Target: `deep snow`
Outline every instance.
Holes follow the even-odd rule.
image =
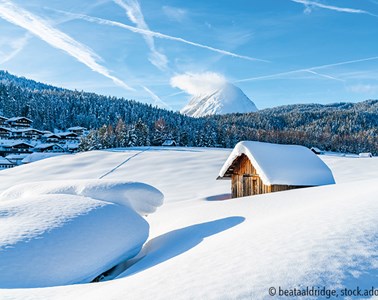
[[[105,180],[72,181],[43,181],[17,185],[3,192],[0,197],[0,288],[37,287],[53,286],[84,282],[89,282],[103,272],[124,260],[134,257],[141,249],[149,234],[149,225],[141,215],[154,212],[162,203],[162,194],[153,187],[140,183],[117,182]]]
[[[269,299],[268,288],[280,286],[284,288],[304,287],[313,285],[330,288],[370,288],[378,283],[378,219],[376,215],[378,207],[378,158],[365,159],[330,156],[320,156],[333,172],[337,184],[227,200],[230,189],[230,181],[215,181],[216,176],[230,153],[230,149],[163,148],[142,148],[123,151],[97,151],[50,159],[0,172],[0,192],[16,183],[41,180],[80,179],[97,178],[142,181],[154,186],[165,194],[167,202],[155,213],[146,217],[151,229],[149,239],[141,253],[134,259],[134,264],[115,280],[93,284],[84,284],[38,289],[0,289],[0,298],[13,299],[143,299]]]

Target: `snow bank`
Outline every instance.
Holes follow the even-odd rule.
[[[331,170],[328,167],[322,160],[309,149],[305,147],[296,145],[287,145],[267,143],[251,141],[244,141],[238,143],[221,169],[218,176],[223,177],[236,158],[243,154],[247,156],[265,184],[293,185],[298,186],[314,186],[331,184],[335,183]]]
[[[163,196],[158,190],[146,184],[92,180],[68,182],[39,182],[15,186],[3,192],[0,196],[0,262],[0,288],[42,287],[92,281],[95,277],[120,262],[133,257],[140,251],[149,234],[149,224],[139,215],[153,212],[162,202]]]
[[[0,201],[4,201],[26,196],[31,194],[35,195],[52,194],[60,194],[77,195],[122,205],[129,207],[141,215],[146,215],[155,212],[157,208],[163,204],[163,196],[158,190],[151,186],[143,183],[135,182],[128,182],[112,180],[77,180],[49,181],[35,182],[17,185],[10,188],[0,194]]]

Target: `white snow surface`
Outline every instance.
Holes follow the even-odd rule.
[[[244,113],[253,112],[257,111],[257,108],[253,102],[245,95],[241,89],[230,83],[225,83],[223,87],[219,89],[208,95],[204,95],[194,96],[184,108],[182,108],[180,112],[183,114],[194,117],[200,117],[208,115],[222,114],[235,113]]]
[[[44,288],[0,289],[0,299],[38,300],[43,299],[251,299],[275,299],[269,296],[269,287],[296,288],[314,287],[370,289],[378,283],[378,200],[378,158],[364,159],[323,155],[319,156],[332,170],[336,184],[227,200],[230,190],[230,181],[215,181],[217,174],[232,151],[228,149],[173,148],[136,148],[127,150],[95,151],[50,159],[0,172],[0,192],[18,183],[52,179],[64,180],[95,178],[142,181],[151,184],[167,195],[165,204],[155,213],[146,217],[150,227],[149,239],[130,267],[115,280],[90,284],[81,284]],[[17,200],[7,200],[15,205]]]
[[[295,145],[287,145],[250,141],[242,141],[237,144],[227,160],[219,172],[219,176],[223,177],[228,169],[237,158],[243,154],[247,156],[265,184],[295,185],[300,186],[314,186],[331,184],[335,183],[332,173],[328,166],[315,154],[309,149],[303,146]]]
[[[106,180],[77,180],[75,181],[43,181],[17,185],[6,190],[0,195],[0,288],[20,288],[53,286],[91,281],[98,275],[124,260],[134,257],[141,249],[149,234],[149,225],[141,215],[154,212],[162,203],[162,194],[153,187],[140,183],[118,182]]]

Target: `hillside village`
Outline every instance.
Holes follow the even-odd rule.
[[[58,132],[54,132],[36,129],[32,127],[33,121],[25,117],[15,117],[7,118],[0,115],[0,169],[8,169],[23,164],[35,161],[46,157],[68,153],[72,153],[77,152],[80,141],[80,137],[86,134],[86,128],[77,126],[68,128],[66,131]]]

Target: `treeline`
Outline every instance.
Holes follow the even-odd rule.
[[[371,152],[378,156],[378,100],[370,100],[358,103],[339,103],[327,105],[313,104],[304,104],[283,106],[246,114],[234,114],[201,118],[193,118],[138,102],[121,98],[103,96],[95,94],[58,88],[15,76],[0,70],[0,115],[9,116],[24,116],[34,120],[33,127],[47,130],[64,129],[73,126],[82,126],[91,130],[88,136],[82,140],[81,150],[150,145],[160,145],[167,139],[173,139],[179,146],[220,147],[233,147],[239,140],[250,140],[303,145],[310,147],[315,146],[325,150],[356,153],[363,152]]]

